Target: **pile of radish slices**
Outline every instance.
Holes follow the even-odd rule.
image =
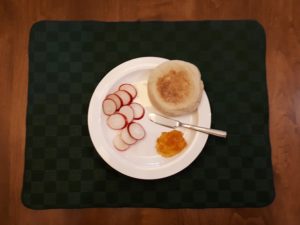
[[[145,131],[141,124],[134,121],[142,119],[145,113],[144,107],[140,104],[132,101],[137,97],[137,91],[135,87],[131,84],[126,83],[119,86],[118,90],[111,94],[107,95],[102,104],[103,113],[108,116],[107,120],[107,124],[111,129],[121,131],[113,138],[113,144],[116,149],[122,151],[128,149],[130,145],[135,144],[139,140],[143,139],[145,135]]]

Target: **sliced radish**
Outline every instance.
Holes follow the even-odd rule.
[[[126,127],[127,123],[126,117],[122,114],[118,113],[113,113],[115,114],[110,115],[107,120],[107,123],[110,128],[117,130],[124,129],[122,128]]]
[[[132,108],[130,107],[132,106],[126,105],[124,106],[122,106],[119,111],[119,113],[123,114],[127,119],[127,122],[130,123],[133,121],[134,117],[134,112]]]
[[[121,139],[127,144],[131,145],[135,143],[136,143],[137,140],[131,137],[129,133],[128,134],[128,130],[129,129],[125,128],[121,131],[120,136],[121,134]]]
[[[109,115],[111,115],[116,112],[117,108],[117,106],[115,102],[113,100],[109,99],[105,99],[102,103],[102,107],[104,114]]]
[[[128,105],[130,104],[132,100],[132,96],[129,94],[130,93],[124,90],[119,90],[114,93],[114,94],[118,95],[122,101],[122,105]]]
[[[108,94],[110,95],[106,96],[106,99],[110,99],[114,101],[116,103],[117,109],[117,110],[122,106],[122,102],[119,96],[114,94]]]
[[[137,91],[135,87],[133,85],[129,84],[122,84],[121,86],[120,84],[119,90],[124,90],[128,92],[132,97],[133,98],[135,98],[137,95]]]
[[[120,134],[119,134],[115,136],[113,140],[113,144],[116,149],[120,151],[124,151],[124,150],[128,149],[129,145],[125,143],[122,139]]]
[[[145,110],[143,106],[141,104],[137,103],[131,103],[131,105],[130,105],[132,108],[134,112],[134,119],[138,120],[139,119],[143,118],[144,114],[145,114]]]
[[[145,130],[144,129],[139,123],[133,122],[134,123],[130,123],[128,127],[128,132],[132,138],[137,139],[135,140],[139,140],[143,138],[144,138],[145,134]]]

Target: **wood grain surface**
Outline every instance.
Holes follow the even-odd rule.
[[[166,0],[131,1],[127,0],[93,0],[78,1],[72,0],[66,1],[0,0],[0,155],[0,224],[6,225],[53,224],[57,225],[66,224],[175,224],[259,225],[292,225],[300,224],[300,82],[300,0],[206,0],[188,0],[184,1]],[[180,209],[176,210],[123,208],[117,209],[102,208],[63,210],[30,210],[22,205],[20,198],[24,165],[25,125],[27,100],[28,62],[28,41],[30,29],[34,22],[45,19],[62,20],[90,20],[113,21],[157,20],[187,20],[254,19],[259,21],[265,28],[267,39],[267,56],[266,60],[270,115],[270,127],[276,196],[274,202],[265,208],[226,209]]]

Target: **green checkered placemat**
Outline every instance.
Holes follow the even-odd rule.
[[[265,70],[265,34],[261,26],[256,21],[150,22],[128,22],[112,23],[88,21],[83,22],[43,21],[34,25],[31,29],[29,51],[29,84],[26,141],[24,181],[22,196],[23,203],[28,207],[36,209],[96,207],[152,207],[175,208],[232,207],[259,207],[270,203],[274,197],[270,146],[268,128],[268,107]],[[105,74],[114,67],[127,60],[145,56],[154,56],[189,61],[200,68],[211,105],[212,115],[212,127],[227,130],[229,135],[226,140],[210,136],[202,153],[189,167],[174,176],[154,181],[145,181],[127,177],[114,170],[104,162],[96,152],[90,139],[87,124],[87,113],[89,101],[96,86]]]

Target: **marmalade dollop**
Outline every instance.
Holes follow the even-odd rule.
[[[173,130],[169,132],[162,132],[161,136],[157,139],[156,146],[157,152],[164,157],[171,157],[177,154],[183,150],[186,146],[187,144],[183,136],[183,133],[179,131],[175,130]]]

